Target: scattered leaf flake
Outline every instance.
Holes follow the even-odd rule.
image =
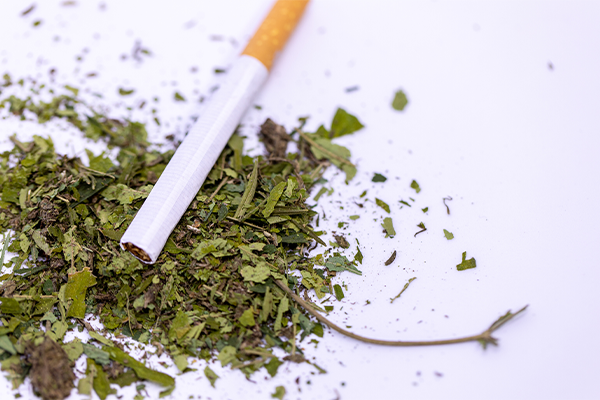
[[[421,190],[421,189],[418,183],[414,180],[413,179],[409,187],[413,188],[418,194]]]
[[[387,179],[384,175],[377,173],[375,173],[372,179],[372,182],[385,182]]]
[[[377,205],[383,209],[388,213],[390,213],[390,209],[389,205],[382,200],[377,198],[375,200]]]
[[[445,229],[443,229],[444,235],[445,236],[447,240],[452,240],[454,237],[453,233],[450,232]]]
[[[388,217],[386,217],[381,225],[384,229],[386,233],[386,238],[388,237],[392,237],[396,235],[396,233],[394,229],[392,218]]]
[[[462,271],[467,269],[476,268],[476,259],[472,258],[468,260],[466,258],[467,253],[466,251],[462,253],[462,262],[456,266],[458,271]]]
[[[395,94],[394,98],[392,102],[392,108],[398,111],[403,111],[407,104],[408,104],[408,100],[406,95],[402,90],[398,90]]]
[[[365,126],[360,123],[357,117],[348,113],[344,110],[340,108],[338,108],[332,122],[329,137],[334,138],[350,134],[363,128]]]
[[[274,398],[282,400],[284,397],[286,393],[286,390],[284,386],[277,386],[274,393],[271,394],[271,397]]]
[[[215,383],[219,377],[209,366],[206,366],[204,370],[204,373],[213,388],[215,387]]]

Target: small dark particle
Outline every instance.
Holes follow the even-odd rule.
[[[216,74],[226,73],[227,71],[226,69],[222,68],[215,68],[214,71],[215,75]]]
[[[86,75],[87,78],[92,78],[97,76],[98,74],[95,72],[91,72],[87,74]]]
[[[353,87],[349,87],[345,89],[346,93],[350,93],[356,91],[360,90],[359,89],[359,86],[351,86]]]
[[[42,20],[37,20],[35,21],[34,21],[32,25],[34,26],[32,27],[37,27],[41,25],[42,24]]]
[[[32,5],[21,13],[21,16],[25,16],[32,12],[35,8],[36,6],[37,5],[33,4]]]
[[[396,258],[397,253],[394,249],[394,251],[390,257],[386,262],[385,260],[385,265],[388,266],[393,263]]]
[[[554,67],[552,63],[550,62],[548,62],[548,66],[549,70],[553,71],[554,69]]]
[[[437,377],[443,377],[443,374],[439,372],[435,371],[434,370],[434,375]]]

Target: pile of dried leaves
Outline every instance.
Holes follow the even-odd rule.
[[[88,151],[89,163],[56,154],[51,139],[37,136],[30,142],[21,142],[13,135],[14,149],[0,154],[0,231],[6,239],[0,262],[4,267],[0,280],[0,361],[17,388],[29,374],[35,390],[45,399],[62,399],[68,395],[76,380],[71,367],[82,354],[87,355],[87,375],[78,382],[79,393],[90,393],[92,388],[103,399],[113,391],[109,384],[127,385],[143,379],[165,386],[164,395],[174,390],[174,378],[150,369],[127,354],[127,348],[95,330],[83,318],[90,315],[99,317],[107,332],[156,346],[157,353],[167,352],[181,371],[189,371],[188,356],[219,360],[249,376],[263,367],[273,377],[282,363],[272,350],[278,347],[288,354],[283,360],[308,363],[297,343],[310,334],[323,336],[323,326],[291,300],[282,286],[294,293],[313,289],[319,298],[331,293],[343,296],[341,287],[331,283],[331,277],[343,271],[361,274],[356,263],[339,254],[309,257],[310,247],[323,242],[310,224],[315,214],[305,201],[330,163],[340,167],[351,180],[356,172],[348,150],[331,140],[363,128],[357,118],[339,109],[329,130],[322,126],[315,134],[301,132],[301,126],[291,134],[269,119],[263,125],[260,132],[267,149],[267,156],[249,157],[243,153],[243,138],[234,134],[196,197],[170,237],[156,265],[145,265],[119,248],[119,240],[174,153],[150,150],[144,125],[137,122],[113,119],[95,112],[77,98],[77,89],[68,88],[74,95],[61,95],[46,103],[11,96],[0,103],[13,114],[37,118],[41,123],[57,117],[68,121],[90,139],[106,141],[109,147],[119,149],[116,160]],[[93,341],[64,341],[66,331],[87,329]],[[217,376],[207,367],[204,372],[214,385]],[[297,152],[287,153],[287,142],[296,142]],[[17,255],[4,261],[6,250]]]

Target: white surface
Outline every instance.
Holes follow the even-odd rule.
[[[156,262],[169,236],[196,195],[244,114],[253,101],[256,94],[268,76],[267,68],[254,57],[243,55],[234,61],[232,68],[228,71],[226,80],[216,92],[175,153],[148,197],[121,239],[121,248],[126,243],[131,243],[141,249],[150,257],[151,263]]]
[[[284,365],[274,380],[258,374],[246,382],[241,373],[212,368],[222,377],[213,390],[202,373],[179,375],[173,398],[231,399],[244,398],[269,399],[276,385],[285,384],[289,399],[389,399],[591,399],[599,397],[600,345],[596,338],[599,329],[600,271],[598,259],[600,118],[600,31],[598,2],[558,2],[352,1],[314,0],[256,101],[263,111],[252,110],[245,116],[249,137],[267,116],[292,128],[298,116],[310,115],[309,130],[329,121],[338,105],[357,115],[367,128],[340,141],[351,149],[360,171],[348,187],[340,174],[330,174],[334,195],[320,199],[318,208],[328,216],[320,225],[331,233],[342,219],[351,223],[345,233],[361,242],[364,276],[341,275],[349,289],[341,311],[337,305],[330,318],[360,334],[389,339],[431,339],[478,333],[505,311],[530,304],[529,311],[497,332],[501,346],[484,351],[476,344],[426,348],[388,348],[365,345],[328,332],[316,349],[305,343],[306,352],[329,374],[312,376],[309,366]],[[77,84],[87,72],[98,71],[99,76],[80,85],[106,94],[104,104],[121,103],[116,87],[135,87],[137,92],[126,104],[160,95],[157,107],[165,123],[153,133],[156,138],[181,130],[198,107],[190,101],[183,105],[170,100],[177,89],[190,100],[207,94],[214,81],[212,67],[228,67],[271,2],[152,2],[106,1],[106,11],[99,12],[95,1],[66,9],[48,0],[26,18],[17,17],[29,2],[3,2],[0,14],[0,72],[8,71],[15,77],[40,74],[45,77],[50,67],[58,67],[58,82]],[[397,237],[385,240],[379,225],[384,212],[373,204],[375,196],[391,204]],[[119,60],[119,54],[130,51],[137,38],[155,54],[141,63]],[[411,102],[402,114],[390,108],[393,93],[401,87]],[[3,147],[10,133],[26,129],[25,124],[7,120],[0,123]],[[464,250],[477,259],[477,270],[455,271]],[[52,137],[68,139],[63,147],[77,153],[83,144],[55,129]],[[413,275],[418,278],[394,305],[388,302]],[[367,187],[369,202],[360,210],[354,203]],[[389,177],[384,185],[369,182],[375,171]],[[400,209],[399,199],[416,198],[415,207]],[[388,267],[382,265],[394,248],[399,251],[396,261]],[[424,188],[417,196],[408,186],[413,178]],[[451,194],[451,216],[447,215],[441,199]],[[446,242],[441,229],[452,231],[456,239]],[[26,385],[17,391],[29,399],[33,393]],[[422,220],[429,230],[413,238]],[[74,59],[86,47],[90,50],[81,63]],[[38,29],[30,28],[36,17],[45,21]],[[210,41],[209,35],[223,35],[224,41]],[[149,395],[156,398],[157,388],[148,384]],[[347,219],[354,213],[362,216],[356,223]],[[348,93],[343,89],[357,85],[360,90]],[[120,392],[131,399],[133,388]]]

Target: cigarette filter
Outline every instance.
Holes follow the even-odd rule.
[[[167,166],[148,197],[121,239],[120,243],[122,248],[130,252],[144,263],[155,263],[172,231],[194,198],[254,97],[266,79],[273,63],[274,57],[283,47],[300,18],[309,0],[278,0],[244,50],[234,63],[225,82],[214,95],[201,116],[195,123]]]

